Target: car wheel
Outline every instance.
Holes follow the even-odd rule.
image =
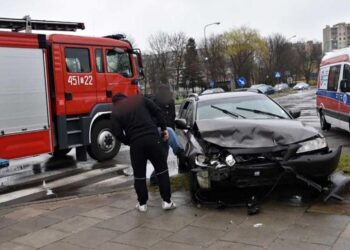
[[[119,151],[121,144],[115,137],[112,132],[112,123],[108,120],[100,120],[94,124],[92,129],[91,136],[91,143],[88,147],[88,152],[91,157],[92,158],[98,161],[103,161],[111,159],[115,157]]]
[[[327,122],[325,117],[324,112],[323,110],[320,110],[320,125],[322,130],[328,130],[326,131],[330,130],[331,126],[331,124]]]
[[[66,156],[71,150],[71,148],[65,149],[58,149],[56,148],[52,155],[53,155],[54,158],[62,158]]]

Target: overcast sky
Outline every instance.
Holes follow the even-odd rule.
[[[296,35],[295,40],[322,40],[322,30],[326,24],[334,24],[340,22],[350,22],[350,0],[215,0],[102,0],[1,0],[0,17],[7,17],[20,18],[27,14],[31,15],[32,19],[41,19],[65,21],[80,21],[85,23],[86,29],[78,34],[100,36],[115,33],[125,33],[131,35],[139,47],[144,50],[148,49],[148,37],[158,31],[175,32],[182,31],[198,40],[203,40],[203,25],[213,22],[220,21],[222,25],[209,27],[206,34],[220,33],[244,25],[257,29],[264,36],[279,32],[288,37]]]

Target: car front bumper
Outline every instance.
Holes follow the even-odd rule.
[[[229,184],[240,188],[249,187],[266,186],[275,184],[277,180],[283,176],[287,179],[293,180],[298,175],[316,182],[326,180],[334,171],[337,168],[342,149],[341,146],[334,150],[330,150],[326,153],[318,153],[302,155],[287,161],[281,161],[252,164],[237,164],[232,167],[224,167],[220,168],[210,167],[206,169],[202,169],[202,171],[208,171],[208,182],[214,184],[209,186],[211,187],[217,185]]]

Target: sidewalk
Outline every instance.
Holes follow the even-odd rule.
[[[211,250],[222,249],[256,250],[263,249],[283,250],[296,249],[324,250],[329,249],[346,250],[350,249],[350,217],[346,214],[350,213],[350,204],[330,205],[316,205],[309,209],[305,207],[294,207],[283,203],[271,202],[264,204],[262,211],[259,215],[248,217],[244,208],[233,208],[222,210],[202,207],[196,208],[190,203],[187,192],[175,192],[172,199],[177,203],[178,208],[172,211],[162,211],[160,207],[160,201],[158,193],[151,193],[148,213],[138,213],[134,208],[136,201],[135,192],[131,189],[122,192],[84,197],[28,204],[12,208],[4,208],[0,210],[0,250],[30,250],[34,249],[53,250],[78,250],[95,249],[104,250],[123,249],[127,250],[142,249],[170,250],[177,249],[207,249]],[[334,211],[339,214],[332,214]]]

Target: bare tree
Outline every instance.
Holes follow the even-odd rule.
[[[153,35],[150,36],[148,40],[151,51],[151,54],[154,56],[157,73],[156,75],[157,75],[155,80],[158,81],[154,84],[165,83],[167,83],[170,75],[169,65],[171,58],[170,49],[169,36],[167,33],[163,32],[158,32],[157,34]]]
[[[209,76],[212,80],[217,81],[225,81],[226,79],[227,65],[225,55],[225,50],[226,46],[225,41],[223,35],[218,35],[216,36],[211,36],[208,40],[207,46],[208,48],[208,57],[206,61],[207,67],[208,73],[209,71]]]
[[[273,34],[266,39],[266,43],[268,51],[266,58],[266,70],[265,75],[269,76],[270,82],[273,82],[275,71],[281,72],[285,76],[289,76],[293,68],[292,63],[291,56],[296,56],[292,54],[292,46],[283,35],[279,34]]]
[[[174,65],[175,71],[174,77],[175,79],[176,88],[178,89],[179,87],[180,80],[182,73],[184,65],[184,57],[186,49],[187,36],[183,32],[179,32],[173,34],[169,36],[169,43],[172,54],[172,64]]]
[[[322,56],[322,47],[321,43],[314,43],[313,41],[309,41],[307,42],[300,42],[296,44],[296,50],[298,54],[300,66],[300,69],[306,82],[309,83],[311,74],[313,71],[318,70],[318,67],[320,63]]]

